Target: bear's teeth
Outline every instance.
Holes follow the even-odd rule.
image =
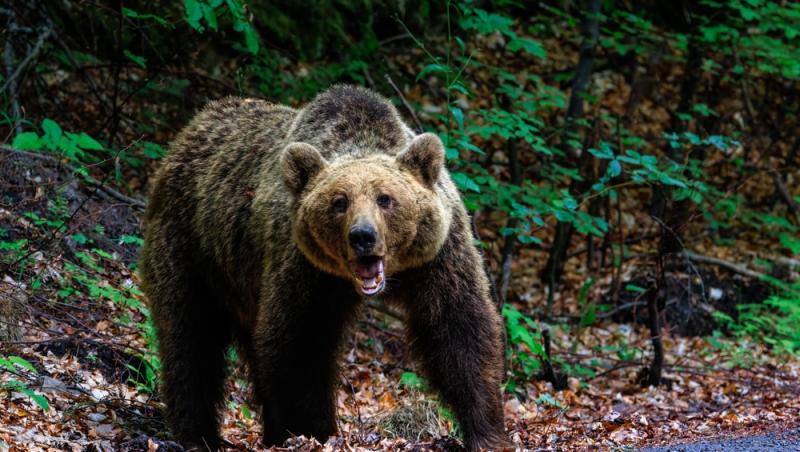
[[[382,267],[379,272],[375,276],[368,278],[363,278],[356,275],[360,283],[360,288],[363,294],[368,295],[373,295],[379,292],[383,287],[384,282],[385,278]]]

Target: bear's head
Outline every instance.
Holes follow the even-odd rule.
[[[358,292],[366,296],[379,295],[386,286],[387,278],[403,270],[421,265],[433,259],[441,248],[451,223],[450,203],[439,182],[443,176],[444,152],[442,143],[436,135],[425,133],[413,138],[407,146],[396,155],[379,153],[362,157],[343,157],[329,163],[313,145],[300,142],[291,143],[283,151],[281,162],[284,182],[294,198],[293,229],[296,243],[312,264],[325,271],[352,280]]]

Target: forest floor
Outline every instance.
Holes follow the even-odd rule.
[[[0,375],[0,383],[12,388],[0,393],[0,450],[181,450],[167,439],[152,375],[147,375],[141,356],[148,354],[146,311],[134,269],[138,246],[140,209],[106,190],[80,181],[58,161],[7,151],[0,156],[0,178],[18,199],[14,209],[0,208],[0,223],[8,243],[24,242],[33,245],[15,262],[28,264],[6,271],[0,286],[0,295],[21,308],[7,325],[0,355],[21,357],[33,366],[17,365]],[[557,392],[548,381],[525,381],[505,397],[506,427],[513,442],[522,449],[573,450],[654,447],[717,437],[733,437],[800,428],[800,361],[775,358],[757,344],[722,345],[725,340],[665,334],[666,360],[663,386],[643,388],[636,382],[638,372],[648,364],[648,331],[638,324],[603,321],[571,334],[556,326],[552,330],[555,357],[599,370],[593,376],[568,378],[566,388]],[[347,340],[338,392],[339,435],[322,444],[306,438],[294,438],[278,450],[445,450],[458,448],[451,422],[430,393],[408,374],[416,368],[405,350],[402,325],[395,313],[366,307],[357,326]],[[259,450],[260,426],[255,408],[249,404],[248,387],[242,367],[232,366],[221,433],[234,450]],[[55,210],[62,210],[57,234],[45,218]],[[623,340],[633,355],[622,359],[618,345]],[[575,293],[561,293],[563,300],[579,296]]]

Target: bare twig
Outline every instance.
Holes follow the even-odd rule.
[[[706,264],[718,266],[726,269],[755,279],[762,280],[767,277],[767,275],[751,270],[743,265],[737,264],[714,257],[696,254],[685,250],[682,254],[687,258],[693,261]]]
[[[779,264],[786,266],[790,268],[800,268],[800,259],[796,259],[788,258],[783,256],[769,255],[764,255],[754,251],[745,251],[746,254],[753,256],[758,259],[769,261],[773,261]]]
[[[423,132],[423,128],[421,123],[412,107],[405,98],[402,92],[392,79],[389,74],[385,74],[384,77],[386,80],[393,88],[403,104],[408,111],[415,123],[417,127],[417,132],[419,133]]]
[[[747,73],[746,67],[740,80],[742,95],[747,113],[751,122],[751,127],[755,127],[757,115],[750,99],[748,86],[749,82],[748,72]],[[744,69],[744,67],[739,56],[736,43],[734,42],[732,46],[732,52],[736,64]]]
[[[21,116],[21,109],[17,95],[16,82],[14,79],[9,78],[6,83],[8,85],[10,94],[9,97],[10,103],[11,117],[14,123],[11,128],[11,132],[21,133],[22,129],[19,122]],[[11,73],[14,58],[13,47],[10,37],[6,37],[4,53],[4,62],[6,73],[7,74]]]
[[[33,48],[19,64],[14,72],[9,75],[3,85],[0,89],[0,93],[5,92],[6,90],[11,84],[16,82],[16,78],[20,75],[25,68],[39,53],[45,41],[50,35],[52,31],[50,28],[45,28],[39,36]],[[8,39],[6,42],[6,48],[8,51],[10,44]]]
[[[790,210],[795,216],[798,221],[800,221],[800,205],[795,200],[784,182],[782,175],[778,171],[773,168],[771,170],[773,181],[777,191],[780,195]]]

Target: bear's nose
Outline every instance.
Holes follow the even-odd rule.
[[[377,237],[377,233],[374,227],[368,224],[360,224],[352,227],[349,232],[348,239],[350,245],[358,255],[367,255],[371,253],[376,243]]]

